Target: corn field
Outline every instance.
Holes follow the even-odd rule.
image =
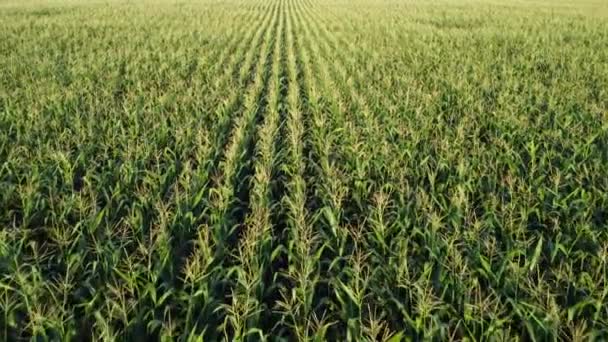
[[[7,341],[421,341],[470,340],[572,341],[608,339],[608,3],[604,0],[351,0],[44,0],[0,0],[0,340]]]

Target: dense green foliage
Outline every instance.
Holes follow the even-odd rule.
[[[608,339],[608,4],[603,0],[566,1],[412,0],[306,0],[152,1],[0,0],[0,339],[99,340],[167,339],[190,340],[400,340],[404,339],[547,340]]]

